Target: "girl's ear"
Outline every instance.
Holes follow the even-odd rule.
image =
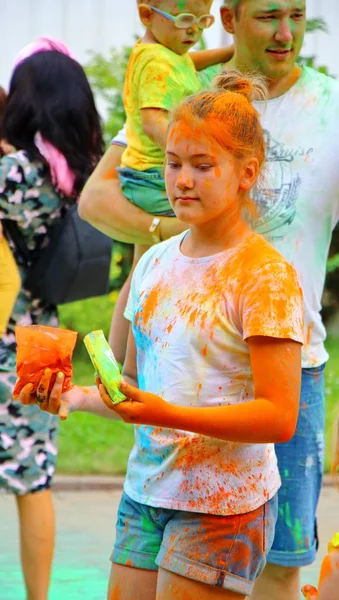
[[[253,157],[242,166],[240,173],[240,179],[239,186],[241,190],[248,191],[253,187],[257,180],[260,168],[259,163],[257,158]]]
[[[153,11],[152,10],[149,5],[144,4],[140,4],[138,8],[139,12],[139,17],[142,23],[146,28],[150,26]]]

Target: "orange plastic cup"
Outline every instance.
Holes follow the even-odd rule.
[[[62,372],[65,376],[63,387],[64,392],[70,389],[72,376],[72,356],[78,334],[74,331],[40,325],[31,325],[29,326],[16,326],[15,330],[17,346],[17,374],[18,378],[13,393],[13,397],[17,399],[23,387],[29,383],[33,384],[32,394],[36,392],[41,378],[46,368],[52,370],[52,376],[50,385],[50,389],[53,387],[57,373]]]

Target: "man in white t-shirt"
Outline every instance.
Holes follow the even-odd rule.
[[[257,190],[256,197],[260,211],[258,230],[293,264],[299,275],[305,298],[305,342],[303,354],[303,375],[299,418],[296,435],[290,442],[275,446],[283,484],[279,492],[279,514],[274,543],[268,558],[269,562],[256,586],[251,600],[298,600],[300,587],[300,567],[314,562],[317,546],[316,512],[322,480],[324,445],[324,366],[328,357],[324,347],[325,331],[320,314],[327,258],[332,232],[339,218],[339,82],[308,68],[302,69],[295,63],[302,46],[306,25],[305,0],[228,0],[220,10],[224,28],[235,37],[235,55],[228,67],[246,71],[256,69],[266,77],[269,85],[270,101],[255,104],[261,114],[267,142],[267,172],[265,189]],[[120,162],[124,135],[119,135],[87,185],[80,201],[82,216],[116,238],[125,241],[147,243],[151,237],[152,216],[140,213],[123,198],[109,174]]]
[[[317,546],[316,510],[321,486],[324,446],[324,368],[328,355],[324,347],[325,331],[320,315],[321,301],[326,272],[326,264],[332,232],[339,218],[339,137],[339,82],[308,68],[300,69],[295,62],[301,48],[306,21],[304,0],[277,0],[273,3],[268,0],[230,0],[220,9],[224,28],[235,37],[235,54],[228,66],[232,68],[258,69],[269,81],[270,100],[266,103],[256,103],[266,135],[267,172],[265,189],[258,190],[256,196],[260,212],[258,230],[296,267],[303,290],[305,302],[305,341],[303,351],[303,375],[299,417],[296,434],[289,443],[275,446],[283,484],[279,492],[279,514],[273,546],[268,556],[268,563],[251,596],[252,600],[298,600],[300,587],[300,567],[314,562]]]

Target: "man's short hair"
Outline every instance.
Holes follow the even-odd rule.
[[[238,18],[240,11],[240,6],[243,0],[225,0],[224,5],[225,6],[229,7],[227,8],[232,8],[235,10],[235,14],[236,18]]]

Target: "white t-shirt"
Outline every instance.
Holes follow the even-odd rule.
[[[258,231],[293,264],[298,274],[303,289],[305,305],[305,335],[303,351],[303,367],[317,367],[327,360],[328,355],[324,347],[325,331],[320,315],[322,295],[326,273],[327,258],[332,232],[339,218],[339,82],[305,66],[301,77],[287,93],[265,103],[254,103],[262,116],[261,121],[265,131],[267,146],[267,162],[265,172],[265,183],[255,196],[262,213],[259,224]],[[123,134],[118,139],[123,144]]]
[[[304,68],[302,75],[293,87],[282,96],[264,103],[254,103],[262,116],[261,121],[266,135],[267,151],[266,181],[256,197],[263,210],[258,229],[285,257],[296,269],[303,289],[305,305],[305,338],[303,350],[303,367],[316,367],[327,361],[328,355],[323,344],[326,333],[320,315],[322,294],[326,275],[326,265],[332,232],[339,218],[339,82],[310,68]]]
[[[125,316],[131,320],[137,348],[138,383],[140,388],[153,393],[176,405],[208,407],[247,402],[254,397],[248,345],[245,340],[250,336],[259,335],[303,341],[302,295],[295,271],[261,236],[254,234],[237,247],[215,255],[196,259],[185,257],[179,249],[183,234],[153,247],[142,257],[136,268]],[[272,497],[279,487],[280,482],[273,444],[249,444],[229,442],[189,432],[160,427],[136,426],[135,431],[135,444],[129,459],[125,488],[126,493],[134,500],[148,505],[195,512],[224,515],[251,512]]]

